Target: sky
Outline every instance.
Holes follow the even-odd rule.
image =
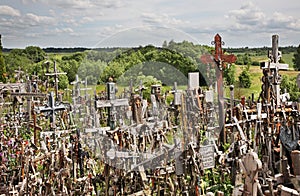
[[[221,35],[226,47],[256,47],[271,46],[271,38],[272,34],[279,34],[279,46],[298,46],[300,42],[300,0],[211,0],[205,1],[199,0],[83,0],[0,0],[0,33],[2,37],[2,44],[4,48],[24,48],[28,46],[51,47],[86,47],[90,48],[97,47],[131,47],[149,45],[161,46],[164,40],[168,42],[172,40],[179,42],[185,40],[190,41],[195,44],[210,45],[216,32]]]

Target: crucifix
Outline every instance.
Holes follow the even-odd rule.
[[[215,46],[215,51],[213,52],[213,56],[209,55],[202,55],[200,59],[205,64],[212,64],[212,68],[213,66],[216,70],[217,88],[218,95],[219,115],[220,135],[220,140],[221,144],[224,144],[225,140],[224,119],[224,100],[223,91],[224,93],[223,86],[223,70],[226,69],[226,63],[234,63],[236,60],[236,56],[232,55],[234,54],[228,55],[224,54],[224,52],[222,49],[222,45],[224,45],[224,43],[221,38],[220,34],[216,34],[213,41],[212,42]]]
[[[59,83],[58,76],[60,75],[64,75],[68,73],[64,72],[57,72],[56,63],[56,61],[54,61],[54,72],[52,73],[47,73],[44,75],[49,76],[54,76],[55,82],[55,99],[58,100],[58,81]]]

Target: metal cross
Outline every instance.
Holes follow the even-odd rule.
[[[218,68],[216,68],[217,88],[218,93],[219,109],[219,124],[221,129],[220,136],[220,140],[223,145],[225,138],[224,126],[220,126],[225,124],[224,123],[224,102],[223,91],[224,93],[223,86],[223,69],[226,68],[226,63],[234,63],[236,60],[236,56],[232,55],[225,55],[222,49],[222,45],[224,45],[224,43],[221,38],[220,34],[216,34],[213,41],[212,42],[215,46],[215,50],[213,54],[213,59],[211,55],[204,55],[200,57],[201,61],[205,64],[212,64],[213,68],[215,64],[216,64]]]
[[[52,124],[52,128],[56,129],[55,128],[55,112],[57,111],[61,111],[66,109],[66,106],[62,104],[58,105],[55,104],[54,95],[53,97],[53,92],[50,92],[49,95],[48,102],[49,100],[48,105],[49,106],[43,107],[38,107],[37,109],[37,113],[43,112],[41,113],[48,112],[50,113],[50,123]]]

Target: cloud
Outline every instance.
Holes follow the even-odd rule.
[[[124,6],[125,4],[127,4],[120,0],[102,0],[98,1],[94,0],[50,0],[52,1],[46,0],[23,0],[23,4],[24,3],[28,4],[28,1],[37,2],[43,3],[44,4],[56,6],[60,8],[67,9],[79,9],[81,10],[86,9],[86,10],[94,8],[118,8]]]
[[[271,15],[267,15],[259,9],[256,5],[251,2],[241,5],[240,9],[234,10],[229,11],[226,17],[234,21],[229,28],[231,32],[243,32],[241,31],[248,32],[258,33],[269,32],[284,32],[288,30],[295,31],[300,31],[300,20],[293,17],[276,11]]]
[[[184,25],[189,23],[188,21],[184,21],[179,19],[177,19],[166,14],[148,13],[143,13],[141,16],[144,23],[152,25],[165,26],[179,26]]]
[[[67,27],[68,28],[59,28],[61,29],[57,28],[56,27],[55,32],[58,33],[72,33],[75,31],[71,28]]]
[[[275,12],[272,17],[272,18],[269,19],[267,23],[267,27],[271,29],[285,29],[299,31],[300,29],[300,20],[298,19],[293,18],[295,17],[289,16],[279,12]]]
[[[41,25],[41,26],[46,25],[50,25],[55,23],[55,19],[53,17],[43,16],[38,15],[31,13],[27,13],[25,16],[25,21],[32,26],[36,26]]]
[[[266,17],[264,13],[257,7],[251,2],[248,2],[240,7],[240,9],[236,10],[229,11],[228,16],[226,16],[230,18],[236,20],[237,23],[244,25],[255,26],[260,24],[264,21]]]
[[[6,5],[0,5],[0,15],[13,16],[19,16],[21,15],[19,10],[18,10]]]

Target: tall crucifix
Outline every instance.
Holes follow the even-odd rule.
[[[215,46],[215,51],[213,52],[213,56],[211,55],[202,55],[200,59],[201,59],[202,62],[206,64],[211,64],[213,68],[214,67],[216,71],[217,87],[218,96],[219,114],[220,135],[220,140],[221,144],[224,144],[225,140],[224,121],[225,121],[224,112],[224,102],[223,75],[223,70],[226,69],[226,63],[234,63],[236,60],[236,56],[232,55],[225,55],[223,50],[222,49],[222,45],[224,45],[224,43],[221,38],[220,34],[216,34],[213,41],[212,42]]]
[[[64,75],[67,73],[63,72],[57,72],[56,63],[54,60],[54,72],[52,73],[47,73],[44,75],[49,76],[54,76],[55,82],[55,97],[57,101],[58,99],[58,84],[59,80],[58,79],[58,75]]]

